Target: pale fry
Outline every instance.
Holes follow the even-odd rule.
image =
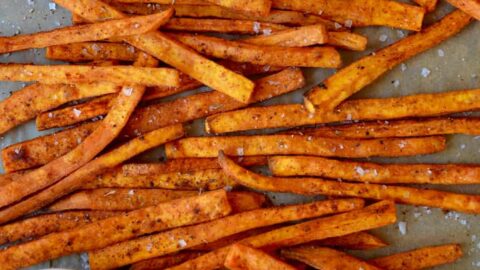
[[[224,266],[232,270],[268,270],[272,269],[285,270],[295,270],[296,268],[285,263],[260,250],[249,247],[245,245],[239,244],[233,244],[229,249],[229,251],[225,259]]]
[[[381,239],[369,233],[365,232],[360,232],[338,237],[330,238],[314,242],[321,246],[339,247],[343,249],[362,250],[366,250],[380,248],[387,246],[388,244]]]
[[[163,29],[173,31],[198,32],[214,32],[223,33],[246,34],[258,34],[264,32],[278,32],[276,31],[287,29],[288,27],[282,25],[269,23],[262,23],[246,20],[237,20],[215,19],[206,19],[184,18],[173,18],[161,28]]]
[[[332,31],[328,33],[328,44],[332,46],[355,51],[363,51],[366,49],[368,41],[367,37],[355,33],[343,32],[334,32]]]
[[[436,0],[412,0],[416,3],[421,6],[425,8],[427,12],[431,12],[435,10],[436,6],[438,1]]]
[[[329,41],[329,34],[326,28],[322,23],[317,25],[312,25],[280,31],[269,35],[259,35],[255,37],[248,38],[239,40],[242,42],[257,45],[273,46],[288,47],[305,47],[313,45],[323,44]]]
[[[458,8],[473,17],[478,20],[480,20],[480,3],[476,0],[447,0],[450,4]]]

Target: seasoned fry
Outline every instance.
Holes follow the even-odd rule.
[[[349,97],[374,81],[385,73],[406,60],[435,46],[452,36],[458,33],[472,21],[471,17],[461,11],[454,11],[436,23],[416,34],[414,34],[378,51],[374,54],[361,59],[340,70],[332,76],[323,81],[322,85],[311,90],[305,97],[305,104],[308,110],[312,113],[316,109],[323,111],[328,111],[332,110]],[[381,6],[376,2],[370,2],[376,6]]]
[[[231,41],[219,38],[207,36],[184,34],[171,34],[175,38],[203,54],[218,58],[241,62],[247,62],[262,65],[285,66],[312,67],[335,68],[340,66],[341,62],[339,53],[334,49],[330,47],[302,48],[289,48],[270,46],[262,46],[247,44],[236,41]]]
[[[143,34],[157,29],[168,21],[173,14],[173,8],[153,15],[140,16],[91,24],[73,26],[57,29],[51,31],[25,35],[19,35],[11,37],[0,37],[0,53],[5,53],[34,48],[42,48],[50,46],[78,42],[101,40],[107,39],[113,37],[119,37]]]
[[[71,174],[57,183],[22,201],[14,205],[0,211],[0,224],[14,219],[22,215],[41,208],[54,202],[55,200],[79,189],[87,182],[92,180],[98,174],[104,170],[110,168],[117,166],[123,162],[149,149],[160,145],[170,140],[178,139],[184,135],[184,133],[182,125],[176,125],[154,131],[132,140],[121,146],[107,153],[88,163],[84,166]]]
[[[379,227],[394,223],[396,219],[395,205],[393,203],[384,201],[370,206],[360,210],[325,218],[321,218],[311,221],[278,229],[255,236],[247,238],[239,242],[256,248],[269,249],[280,248],[285,246],[296,245],[307,242],[345,235],[356,232]],[[191,269],[200,270],[217,269],[221,267],[230,248],[226,246],[174,267],[169,268],[169,270]]]
[[[349,196],[373,199],[378,200],[393,200],[399,203],[435,207],[469,213],[480,213],[480,196],[476,195],[469,195],[452,193],[433,190],[421,189],[399,186],[391,186],[371,184],[356,184],[333,181],[329,181],[319,178],[290,178],[268,177],[256,174],[239,166],[220,152],[219,158],[219,162],[226,174],[235,179],[238,183],[254,189],[278,192],[287,192],[306,195],[314,195]]]
[[[130,270],[150,270],[163,269],[174,266],[176,265],[195,258],[204,254],[204,252],[200,251],[183,251],[178,253],[177,253],[160,257],[142,261],[135,263],[130,266]]]
[[[70,44],[53,46],[46,48],[46,58],[48,59],[75,62],[79,62],[93,60],[109,60],[111,59],[123,61],[134,61],[139,55],[141,53],[132,46],[119,43],[89,42],[83,42],[81,43],[74,43]]]
[[[473,165],[447,164],[381,164],[365,162],[345,161],[329,159],[318,157],[294,156],[278,156],[269,158],[269,167],[273,174],[277,176],[314,176],[370,183],[391,184],[441,184],[445,185],[460,184],[476,184],[480,183],[480,167]]]
[[[450,4],[458,8],[473,17],[478,20],[480,20],[480,3],[476,0],[447,0]]]
[[[475,90],[453,91],[434,94],[420,94],[395,98],[377,99],[364,99],[347,101],[343,103],[337,108],[335,112],[327,112],[309,113],[304,106],[298,104],[278,105],[266,107],[254,107],[236,111],[221,113],[207,118],[205,126],[208,133],[222,133],[255,129],[278,128],[294,127],[315,124],[337,122],[349,120],[384,120],[397,119],[409,117],[425,117],[442,115],[446,115],[458,112],[464,112],[478,110],[480,107],[480,90],[474,89]]]
[[[422,248],[415,250],[384,257],[374,259],[367,261],[370,263],[387,270],[414,269],[424,269],[454,262],[463,256],[463,254],[460,245],[456,244],[439,246]]]
[[[68,231],[51,234],[37,240],[14,246],[0,252],[0,261],[3,269],[14,269],[35,264],[47,260],[69,254],[101,248],[145,234],[161,231],[171,228],[203,222],[228,215],[231,209],[228,203],[225,191],[217,191],[198,196],[173,201],[141,209],[88,224]]]
[[[174,252],[217,240],[227,236],[251,229],[312,217],[322,216],[328,214],[348,211],[363,207],[363,201],[347,199],[348,200],[340,200],[316,202],[310,204],[268,208],[245,212],[199,225],[181,228],[158,234],[148,236],[121,243],[99,250],[89,252],[90,265],[92,269],[109,269]],[[144,246],[151,246],[152,248],[145,249]]]
[[[243,42],[256,45],[274,46],[287,47],[305,47],[313,45],[322,44],[326,43],[329,39],[329,35],[326,28],[322,23],[317,25],[312,25],[280,31],[270,35],[257,35],[259,36],[244,39],[240,40]]]
[[[232,209],[232,213],[239,213],[253,210],[261,208],[267,203],[267,197],[261,193],[251,192],[229,192],[228,195],[230,205]]]
[[[384,269],[375,266],[354,257],[344,252],[338,251],[334,249],[324,247],[312,246],[301,246],[282,250],[281,253],[284,257],[305,263],[316,269],[328,270],[345,269],[353,269],[376,270]],[[405,269],[413,269],[411,268],[402,268]]]
[[[6,184],[17,180],[22,178],[25,174],[29,172],[29,170],[24,170],[26,171],[22,171],[10,173],[0,175],[0,186],[6,185]]]
[[[229,249],[229,251],[225,259],[224,266],[232,270],[268,270],[272,269],[285,270],[295,270],[296,268],[287,264],[284,262],[279,260],[260,250],[256,249],[240,244],[233,244]]]
[[[105,81],[120,85],[129,85],[164,86],[179,86],[179,75],[176,70],[169,68],[154,68],[126,66],[93,66],[67,65],[45,66],[33,65],[7,64],[5,65],[0,65],[0,80],[7,81],[37,81],[41,83],[48,84],[77,83],[94,83],[98,81]]]
[[[416,3],[421,6],[425,8],[427,12],[431,12],[435,10],[436,6],[438,1],[436,0],[412,0]]]
[[[264,32],[268,33],[286,29],[289,28],[283,25],[268,23],[262,23],[246,20],[237,20],[215,19],[206,19],[184,18],[173,18],[161,28],[163,29],[176,31],[199,32],[216,32],[223,33],[246,34],[258,34]]]
[[[199,158],[214,157],[218,155],[218,151],[223,150],[227,155],[238,156],[281,155],[302,155],[348,157],[362,157],[383,156],[387,157],[404,156],[432,153],[445,150],[445,137],[439,137],[411,138],[401,139],[387,139],[355,140],[296,135],[275,135],[236,136],[214,137],[192,137],[180,140],[167,144],[165,150],[168,158],[181,158],[194,157]]]
[[[365,232],[360,232],[338,237],[330,238],[318,241],[314,243],[322,246],[338,247],[346,249],[360,250],[364,250],[380,248],[387,246],[387,244],[381,239],[369,233]]]
[[[70,212],[63,212],[50,214],[46,214],[32,217],[9,224],[0,227],[0,244],[4,244],[21,240],[34,239],[49,234],[67,230],[114,216],[122,213],[116,212],[88,211],[72,211]]]
[[[328,43],[329,45],[346,49],[357,51],[363,51],[367,48],[368,39],[364,36],[358,34],[346,32],[329,32],[328,35]]]

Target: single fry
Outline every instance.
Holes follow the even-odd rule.
[[[478,20],[480,20],[480,3],[476,0],[447,0],[450,4],[458,8],[473,17]]]
[[[91,42],[83,42],[81,43],[76,43],[47,47],[45,56],[47,59],[67,61],[74,62],[78,62],[94,60],[106,60],[135,61],[141,52],[132,46],[119,43]]]
[[[0,177],[0,186],[6,185],[7,184],[13,181],[15,181],[22,178],[25,174],[29,172],[29,170],[24,170],[26,171],[20,171],[11,173],[1,174]]]
[[[364,162],[346,161],[329,159],[318,157],[294,156],[277,156],[269,158],[269,167],[273,175],[280,176],[315,176],[333,179],[341,179],[360,182],[384,184],[441,184],[445,185],[462,184],[476,184],[480,183],[480,167],[473,165],[449,164],[383,164]]]
[[[334,237],[314,242],[321,246],[338,247],[344,249],[361,250],[365,250],[381,248],[389,245],[381,239],[369,233],[365,232],[360,232],[338,237]]]
[[[114,216],[122,214],[119,212],[85,211],[72,211],[70,212],[63,212],[50,214],[46,214],[32,217],[12,223],[0,227],[0,244],[4,244],[12,242],[35,239],[48,234],[64,231]]]
[[[431,12],[435,10],[436,6],[438,1],[436,0],[412,0],[416,3],[421,6],[425,8],[427,12]]]
[[[173,14],[173,9],[169,9],[165,11],[151,15],[141,16],[137,16],[129,18],[108,21],[91,24],[80,25],[56,29],[51,31],[25,35],[19,35],[11,37],[0,37],[0,53],[5,53],[34,48],[42,48],[55,45],[89,41],[102,40],[114,37],[137,35],[156,30],[168,21]]]
[[[0,224],[14,219],[35,210],[39,209],[52,203],[57,199],[77,190],[90,181],[98,174],[106,169],[115,167],[127,160],[147,150],[160,145],[168,141],[180,138],[184,135],[183,125],[175,125],[151,132],[134,139],[119,147],[93,160],[55,184],[18,203],[0,211]]]
[[[3,269],[15,269],[36,264],[51,259],[70,254],[101,248],[142,235],[165,230],[171,228],[208,221],[228,215],[231,210],[225,191],[216,191],[197,196],[173,201],[141,209],[95,222],[76,228],[62,232],[54,233],[33,241],[10,247],[5,250],[0,251],[0,261]]]
[[[246,34],[259,34],[265,32],[275,32],[281,30],[287,29],[288,27],[282,25],[269,23],[262,23],[246,20],[237,20],[215,19],[206,19],[184,18],[173,18],[161,28],[163,29],[173,31],[198,32],[216,32],[223,33]]]
[[[260,250],[249,247],[245,245],[239,244],[233,244],[229,249],[229,251],[225,259],[224,266],[232,270],[268,270],[272,269],[285,270],[295,270],[296,268],[285,263]]]
[[[355,158],[362,157],[383,156],[387,157],[404,156],[433,153],[441,151],[445,149],[445,137],[439,137],[409,138],[403,139],[387,139],[355,140],[296,135],[281,135],[275,134],[272,135],[236,136],[214,137],[192,137],[172,142],[167,144],[165,150],[168,158],[205,158],[217,156],[219,151],[224,151],[227,155],[238,156],[279,155],[302,155],[348,157]]]
[[[347,21],[351,22],[353,26],[386,26],[416,31],[421,30],[423,20],[425,12],[423,8],[394,1],[382,0],[371,2],[367,0],[354,0],[347,3],[341,0],[326,1],[304,0],[273,0],[272,7],[279,9],[292,10],[316,14],[321,14],[322,17],[339,22],[343,24]]]
[[[332,76],[323,81],[322,85],[311,90],[305,97],[305,104],[308,110],[312,113],[316,109],[323,111],[329,111],[334,109],[343,101],[355,93],[361,90],[385,73],[406,60],[435,46],[452,36],[458,33],[472,21],[471,17],[461,11],[454,11],[441,20],[418,33],[409,36],[389,46],[378,51],[374,54],[363,58],[340,70]],[[377,1],[373,5],[382,6]]]
[[[270,35],[259,35],[255,37],[248,38],[239,40],[243,42],[256,45],[272,46],[287,47],[305,47],[313,45],[324,44],[329,40],[329,35],[326,28],[322,23],[317,25],[312,25],[280,31],[274,33]]]
[[[296,245],[317,240],[346,235],[353,233],[383,226],[394,223],[396,219],[395,205],[391,202],[383,201],[359,210],[353,211],[347,213],[324,218],[317,219],[307,222],[281,228],[241,240],[240,243],[257,248],[267,249],[267,250]],[[229,251],[229,247],[225,247],[213,251],[194,259],[168,269],[170,270],[203,269],[201,270],[217,269],[223,266],[223,263]]]
[[[328,44],[332,46],[350,50],[357,51],[363,51],[366,49],[368,41],[367,37],[355,33],[343,32],[334,32],[332,31],[328,33]]]
[[[419,249],[384,257],[369,260],[368,262],[372,264],[387,270],[414,269],[422,269],[429,268],[445,264],[452,263],[464,256],[460,245],[454,244],[441,246],[429,247]]]
[[[92,269],[109,269],[129,264],[143,260],[167,254],[217,240],[221,238],[248,230],[301,219],[315,217],[335,213],[349,211],[363,207],[363,201],[347,199],[345,200],[339,200],[316,202],[303,205],[293,205],[289,206],[268,208],[255,210],[234,215],[202,224],[193,226],[180,228],[163,233],[156,234],[121,243],[99,250],[89,252],[90,265]],[[143,247],[152,246],[147,250]]]
[[[254,173],[239,166],[220,152],[219,157],[219,162],[227,175],[235,179],[238,183],[253,189],[277,192],[286,192],[298,194],[309,195],[349,196],[379,200],[393,200],[399,203],[434,207],[468,213],[480,213],[480,196],[476,195],[468,195],[432,190],[414,188],[399,186],[391,186],[372,184],[356,184],[334,181],[329,181],[319,178],[291,178],[269,177]]]
[[[37,81],[41,83],[48,84],[77,83],[94,83],[100,81],[105,81],[120,85],[135,85],[158,86],[179,86],[179,75],[176,70],[169,68],[156,68],[125,66],[93,66],[67,65],[45,66],[14,64],[8,64],[6,65],[0,65],[0,80],[7,81]]]
[[[135,263],[130,266],[130,270],[146,270],[165,269],[195,258],[204,254],[204,252],[200,251],[183,251],[177,253],[147,260],[142,261]]]

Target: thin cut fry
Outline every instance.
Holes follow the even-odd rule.
[[[63,232],[54,233],[33,241],[10,247],[0,252],[0,261],[3,269],[15,269],[36,264],[43,261],[78,252],[101,248],[142,235],[181,226],[203,222],[228,215],[231,210],[225,191],[215,191],[203,195],[177,200],[130,212],[126,214],[105,219]]]
[[[0,244],[5,244],[11,242],[20,241],[38,238],[45,235],[62,231],[64,231],[97,221],[121,214],[120,212],[85,211],[72,211],[70,212],[63,212],[50,214],[46,214],[32,217],[9,224],[0,227]]]
[[[445,185],[460,184],[476,184],[480,183],[480,167],[473,165],[449,164],[380,164],[365,162],[345,161],[329,159],[318,157],[300,157],[279,156],[269,158],[269,167],[273,174],[277,176],[315,176],[333,179],[342,179],[346,180],[370,183],[391,184],[441,184]]]
[[[254,189],[277,192],[287,192],[306,195],[314,195],[349,196],[373,199],[378,200],[393,200],[399,203],[434,207],[468,213],[480,213],[480,196],[476,195],[469,195],[452,193],[433,190],[421,189],[399,186],[391,186],[371,184],[355,184],[343,182],[329,181],[319,178],[290,178],[268,177],[254,173],[239,166],[229,159],[222,152],[219,156],[219,162],[227,175],[235,179],[238,183]]]
[[[132,264],[129,269],[132,270],[150,270],[163,269],[174,266],[176,265],[195,258],[205,253],[201,251],[183,251],[178,253],[177,253],[160,257],[142,261],[137,263]]]
[[[246,34],[257,34],[265,32],[275,32],[281,30],[287,29],[288,27],[282,25],[269,23],[262,23],[246,20],[237,20],[215,19],[206,19],[184,18],[173,18],[161,28],[163,29],[173,31],[198,32],[216,32],[223,33]]]
[[[343,249],[362,250],[366,250],[380,248],[387,246],[387,244],[381,239],[369,233],[365,232],[360,232],[338,237],[330,238],[314,242],[321,246],[339,247]]]
[[[480,20],[480,3],[476,0],[447,0],[450,4],[458,8],[473,17],[478,20]]]
[[[170,140],[178,139],[184,135],[184,131],[182,125],[175,125],[154,131],[132,140],[121,146],[107,153],[88,163],[59,182],[16,204],[0,211],[0,224],[14,219],[22,215],[41,208],[52,203],[57,199],[77,190],[90,181],[98,174],[104,170],[110,168],[117,166],[123,162],[149,149],[160,145]]]
[[[355,140],[296,135],[281,135],[275,134],[273,135],[237,136],[213,137],[192,137],[180,140],[167,144],[165,150],[168,158],[183,158],[194,157],[199,158],[214,157],[218,155],[218,151],[223,150],[227,155],[236,156],[281,155],[302,155],[348,157],[356,158],[361,157],[383,156],[387,157],[404,156],[432,153],[445,150],[445,137],[439,137],[409,138],[403,139],[387,139]]]
[[[431,12],[435,10],[436,6],[438,1],[436,0],[412,0],[416,3],[421,6],[425,8],[427,12]]]
[[[94,60],[107,60],[134,61],[139,56],[140,52],[132,46],[119,43],[91,42],[84,42],[80,43],[76,43],[53,46],[46,48],[46,54],[45,56],[47,59],[58,60],[73,62],[78,62]]]
[[[329,39],[329,35],[326,28],[322,23],[317,25],[312,25],[280,31],[269,35],[259,35],[255,37],[248,38],[240,40],[242,42],[257,45],[273,46],[288,47],[305,47],[313,45],[322,44],[326,43]]]
[[[325,218],[321,218],[311,221],[278,229],[255,236],[247,238],[239,242],[256,248],[269,249],[274,249],[292,245],[296,245],[317,240],[341,236],[357,232],[380,227],[396,222],[395,204],[385,201],[370,206],[360,210]],[[184,270],[188,269],[193,270],[202,270],[217,269],[221,267],[230,248],[226,246],[174,267],[168,268],[170,270]]]
[[[168,21],[173,14],[173,9],[169,9],[165,11],[152,15],[140,16],[91,24],[67,27],[53,30],[52,31],[25,35],[19,35],[11,37],[0,37],[0,53],[5,53],[34,48],[42,48],[50,46],[78,42],[101,40],[107,39],[113,37],[119,37],[143,34],[157,29]]]
[[[387,270],[414,269],[422,269],[434,267],[440,265],[451,263],[457,260],[463,256],[461,246],[456,244],[439,246],[422,248],[389,256],[374,259],[367,261],[370,263]]]
[[[343,24],[347,21],[351,22],[353,26],[370,26],[374,25],[391,27],[417,31],[421,29],[425,12],[423,8],[394,1],[384,0],[371,1],[365,0],[353,0],[346,2],[342,0],[317,1],[315,0],[273,0],[272,8],[300,11],[315,14],[321,14],[322,17],[339,22]]]
[[[386,269],[377,267],[354,257],[344,252],[338,251],[334,249],[324,247],[312,246],[301,246],[282,250],[281,253],[284,257],[302,262],[316,269],[328,270],[345,269],[354,269],[375,270]]]
[[[316,109],[323,111],[328,111],[332,110],[349,97],[374,81],[385,73],[406,60],[435,46],[452,36],[458,33],[472,21],[471,17],[461,11],[454,11],[436,23],[416,34],[414,34],[378,51],[374,54],[363,58],[349,65],[325,80],[322,85],[311,90],[305,97],[305,104],[308,110],[312,112]],[[378,6],[377,1],[371,3]]]
[[[227,236],[251,229],[312,217],[322,216],[328,214],[348,211],[363,207],[363,201],[348,200],[338,200],[318,202],[302,205],[297,205],[260,209],[242,213],[194,226],[186,227],[173,230],[163,233],[152,235],[117,244],[103,249],[90,252],[89,257],[90,265],[92,269],[109,269],[174,252],[217,240]],[[153,248],[145,249],[145,245]]]
[[[235,244],[230,247],[228,254],[225,259],[224,266],[232,270],[268,270],[272,269],[285,270],[295,270],[296,268],[283,262],[260,250],[256,249],[240,244]]]
[[[203,54],[218,58],[241,62],[247,62],[262,65],[285,66],[311,67],[335,68],[340,66],[341,62],[340,55],[334,48],[328,47],[302,48],[289,48],[270,46],[262,46],[247,44],[236,41],[232,41],[214,37],[188,34],[179,34],[171,34],[175,38]]]
[[[366,49],[368,41],[367,37],[358,34],[346,32],[334,32],[332,31],[328,33],[328,44],[335,47],[357,51],[363,51]]]

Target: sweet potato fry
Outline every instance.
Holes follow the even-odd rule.
[[[399,203],[434,207],[451,210],[469,213],[480,213],[480,196],[476,195],[469,195],[399,186],[391,186],[371,184],[356,184],[333,181],[329,181],[319,178],[290,178],[268,177],[254,173],[239,166],[232,161],[220,151],[219,161],[226,174],[235,179],[238,183],[254,189],[261,190],[279,192],[287,192],[306,195],[314,195],[349,196],[373,199],[378,200],[393,200]]]
[[[281,30],[287,29],[288,27],[282,25],[269,23],[262,23],[246,20],[209,19],[181,18],[173,18],[161,28],[164,29],[174,31],[197,32],[214,32],[223,33],[246,34],[258,34],[264,32],[275,32]]]
[[[219,38],[207,36],[184,34],[172,34],[173,37],[203,54],[218,58],[231,60],[239,62],[247,62],[262,65],[285,66],[312,67],[335,68],[341,65],[340,55],[335,49],[328,47],[304,48],[289,48],[270,46],[262,46],[247,44],[236,41],[231,41]]]
[[[374,54],[363,58],[349,65],[325,80],[322,85],[311,90],[305,97],[305,104],[308,110],[312,112],[316,109],[324,111],[328,111],[332,110],[349,97],[374,81],[385,73],[406,60],[439,44],[450,37],[458,33],[472,21],[471,17],[461,11],[454,11],[441,20],[418,33],[414,34],[378,51]],[[380,6],[378,2],[372,3],[376,6]]]
[[[273,174],[277,176],[314,176],[370,183],[389,184],[441,184],[445,185],[460,184],[476,184],[480,183],[480,167],[473,165],[447,164],[381,164],[365,162],[345,161],[329,159],[318,157],[300,157],[278,156],[269,158],[269,167]]]
[[[59,65],[53,66],[24,65],[18,64],[7,64],[5,65],[0,65],[0,80],[7,81],[37,81],[41,83],[48,84],[77,83],[94,83],[100,81],[105,81],[120,85],[127,85],[166,86],[179,86],[179,75],[176,70],[169,68],[155,68],[124,66],[112,66],[108,67],[102,66]]]
[[[316,14],[321,14],[322,17],[342,23],[350,20],[353,26],[370,26],[374,25],[385,26],[410,30],[417,31],[421,29],[425,12],[423,8],[394,1],[382,0],[372,2],[365,0],[354,0],[347,3],[341,0],[327,1],[303,0],[273,0],[272,8],[292,10]]]
[[[3,269],[14,269],[35,264],[47,260],[69,254],[101,248],[145,234],[156,232],[176,227],[208,221],[214,219],[228,215],[231,211],[225,191],[216,191],[202,195],[173,201],[133,211],[126,214],[105,219],[63,232],[54,233],[34,241],[14,246],[0,252],[0,260]]]
[[[296,28],[279,31],[270,35],[257,35],[259,36],[244,39],[240,40],[243,42],[256,45],[274,46],[287,47],[305,47],[313,45],[322,44],[327,43],[329,36],[326,28],[322,23],[317,25],[312,25]]]
[[[216,63],[201,56],[181,43],[159,32],[152,32],[142,35],[129,37],[125,38],[125,41],[145,52],[174,67],[210,87],[234,98],[242,102],[248,102],[254,88],[254,83],[246,78],[227,69]],[[79,1],[59,0],[54,1],[59,4],[89,21],[95,21],[109,19],[123,18],[127,16],[114,8],[105,3],[98,0],[83,0]]]
[[[120,212],[85,211],[72,211],[70,212],[63,212],[50,214],[46,214],[32,217],[9,224],[0,227],[0,244],[5,244],[11,242],[19,241],[38,238],[45,235],[62,231],[64,231],[104,219],[121,214]]]
[[[387,244],[381,239],[369,233],[365,232],[360,232],[338,237],[330,238],[313,242],[321,246],[339,247],[343,249],[362,250],[366,250],[380,248],[387,246]]]
[[[204,254],[204,252],[200,251],[183,251],[177,253],[160,257],[142,261],[137,263],[135,263],[130,266],[130,270],[148,270],[165,269],[195,258]]]
[[[328,33],[328,44],[332,46],[339,47],[345,49],[357,51],[363,51],[367,48],[368,39],[364,36],[358,34],[346,32],[336,32],[332,31]]]
[[[0,186],[2,186],[11,182],[22,178],[25,174],[29,172],[29,170],[24,170],[26,171],[22,171],[10,173],[0,175]]]
[[[14,219],[22,215],[41,208],[52,203],[57,199],[77,190],[90,181],[98,174],[106,169],[115,167],[127,160],[149,149],[160,145],[170,140],[178,139],[184,135],[184,133],[182,125],[176,125],[157,130],[146,134],[130,141],[123,145],[107,153],[88,163],[84,166],[71,174],[57,183],[22,201],[14,205],[0,211],[0,224]]]
[[[394,203],[384,201],[365,208],[347,213],[325,218],[321,218],[291,226],[285,227],[268,232],[239,241],[240,243],[257,248],[268,249],[274,249],[292,245],[296,245],[317,240],[346,235],[356,232],[384,226],[396,222],[396,212]],[[200,270],[217,269],[221,267],[230,248],[226,246],[174,267],[169,268],[169,270],[192,269]]]
[[[25,35],[19,35],[11,37],[0,37],[0,53],[5,53],[34,48],[42,48],[50,46],[78,42],[101,40],[107,39],[113,37],[117,37],[137,35],[156,30],[168,21],[173,14],[173,8],[153,15],[140,16],[91,24],[80,25],[56,29],[51,31]]]
[[[423,269],[437,266],[454,262],[463,256],[463,254],[460,245],[456,244],[449,244],[451,245],[446,245],[422,248],[402,253],[395,254],[393,255],[369,260],[368,262],[372,264],[387,270],[414,269]]]
[[[480,3],[476,0],[447,0],[450,4],[458,8],[473,17],[478,20],[480,20]]]
[[[412,0],[416,3],[421,6],[425,8],[427,12],[431,12],[435,10],[436,6],[438,1],[436,0]]]
[[[309,113],[305,107],[299,104],[280,105],[265,107],[254,107],[236,111],[221,113],[207,118],[206,123],[206,130],[210,133],[222,133],[255,129],[278,128],[294,127],[308,125],[324,123],[339,122],[349,120],[384,120],[397,119],[409,117],[425,117],[451,114],[451,113],[472,111],[480,109],[480,90],[474,89],[475,90],[453,91],[434,94],[423,94],[400,97],[396,98],[376,99],[364,99],[347,101],[343,103],[337,108],[335,112],[315,113]]]
[[[180,140],[167,144],[165,150],[168,158],[181,158],[194,157],[199,158],[214,157],[218,155],[218,151],[223,150],[227,155],[238,156],[281,155],[302,155],[348,157],[355,158],[362,157],[383,156],[387,157],[404,156],[432,153],[442,151],[445,147],[445,137],[439,137],[409,138],[403,139],[387,139],[355,140],[296,135],[281,135],[276,134],[272,135],[238,136],[212,137],[192,137]]]
[[[331,201],[316,202],[303,205],[297,205],[260,209],[242,213],[198,225],[176,229],[163,233],[148,236],[121,243],[99,250],[89,252],[90,265],[92,269],[109,269],[174,252],[217,240],[227,236],[251,229],[312,217],[322,216],[328,214],[348,211],[363,207],[363,201],[353,200],[335,200]]]
[[[119,43],[91,42],[83,42],[81,43],[74,43],[70,44],[53,46],[46,48],[46,58],[48,59],[75,62],[79,62],[93,60],[109,60],[111,59],[123,61],[134,61],[141,52],[132,46]]]
[[[296,268],[260,250],[249,247],[245,245],[239,244],[233,244],[229,249],[229,251],[225,259],[224,266],[232,270],[268,270],[272,269],[285,270],[295,270]]]

